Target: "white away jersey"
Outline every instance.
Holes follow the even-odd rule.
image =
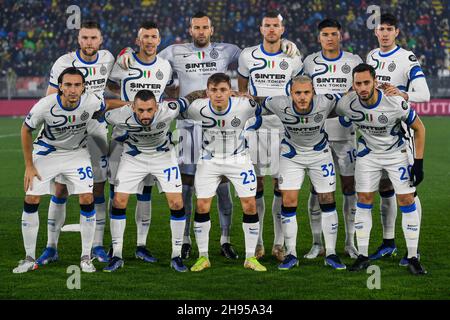
[[[106,122],[113,125],[121,131],[126,133],[122,136],[115,139],[124,143],[124,153],[134,156],[141,154],[153,154],[163,152],[167,152],[171,150],[173,146],[171,139],[170,126],[172,121],[178,116],[180,112],[186,108],[188,102],[182,98],[178,100],[170,102],[165,101],[160,103],[152,121],[149,125],[143,125],[137,118],[130,105],[123,106],[123,107],[106,112],[105,117]]]
[[[43,125],[39,134],[34,143],[34,153],[41,155],[46,155],[52,152],[59,151],[71,151],[86,146],[87,130],[87,124],[95,112],[105,108],[103,97],[96,94],[88,93],[83,94],[77,107],[73,109],[68,109],[63,107],[59,95],[55,93],[45,97],[40,100],[33,106],[24,122],[27,126],[33,130]]]
[[[324,125],[325,121],[334,108],[338,99],[335,95],[328,94],[326,95],[318,95],[314,96],[310,112],[302,114],[298,112],[295,108],[291,97],[281,96],[270,97],[266,98],[263,104],[263,108],[279,117],[285,128],[284,137],[281,143],[282,153],[283,157],[291,158],[298,154],[312,153],[323,150],[328,144],[327,134],[324,129]]]
[[[296,56],[292,59],[281,51],[274,53],[267,53],[264,49],[262,44],[256,46],[245,48],[242,52],[239,58],[239,62],[238,73],[243,77],[249,79],[248,89],[250,94],[254,96],[274,96],[283,95],[290,96],[290,91],[291,79],[301,73],[303,69],[303,64],[300,56]],[[281,122],[274,116],[263,116],[262,129],[282,128]]]
[[[314,87],[316,94],[343,94],[349,91],[352,86],[352,69],[363,62],[359,56],[349,52],[341,51],[339,56],[335,59],[328,59],[322,55],[322,50],[306,57],[304,64],[304,73],[312,78]],[[342,125],[338,118],[327,119],[325,125],[325,129],[329,136],[329,141],[344,141],[353,139],[354,133],[353,126],[346,126]]]
[[[109,75],[114,65],[114,56],[107,50],[99,50],[97,54],[97,60],[90,62],[84,61],[81,57],[78,49],[77,51],[66,54],[62,56],[56,61],[52,67],[50,75],[49,84],[58,89],[58,77],[64,70],[70,67],[75,67],[82,72],[85,77],[85,86],[87,92],[96,93],[103,95]]]
[[[227,158],[236,155],[241,155],[247,152],[247,145],[244,135],[245,131],[250,129],[257,130],[261,124],[261,108],[255,101],[242,97],[230,97],[227,109],[221,112],[214,109],[211,104],[209,99],[196,99],[182,114],[183,118],[201,122],[203,131],[203,138],[200,158],[207,160],[214,158]],[[251,126],[246,126],[246,122],[251,118],[256,118],[256,122]]]
[[[121,99],[125,101],[133,101],[135,96],[138,91],[146,89],[152,91],[156,97],[157,101],[160,101],[160,98],[164,91],[166,86],[173,84],[172,73],[172,69],[168,61],[157,56],[154,61],[150,63],[145,63],[139,60],[136,54],[133,54],[136,63],[127,70],[122,69],[116,62],[110,76],[109,80],[120,85],[121,95]]]
[[[382,53],[379,48],[372,50],[367,57],[367,64],[371,65],[375,68],[378,82],[381,83],[389,83],[406,92],[409,91],[409,85],[415,78],[425,77],[425,76],[417,59],[413,52],[406,50],[398,46],[390,52]]]
[[[169,61],[174,71],[178,75],[180,91],[179,96],[185,96],[191,92],[198,90],[205,90],[207,85],[207,80],[212,74],[221,72],[225,73],[231,63],[237,62],[241,49],[235,45],[224,43],[211,43],[207,48],[198,48],[192,43],[176,44],[167,47],[157,55]]]
[[[342,98],[338,103],[336,109],[336,113],[346,117],[356,125],[361,134],[358,145],[358,156],[361,157],[371,152],[380,154],[398,150],[405,146],[404,134],[401,127],[401,123],[404,122],[410,126],[415,120],[417,115],[407,102],[402,97],[396,96],[386,97],[381,90],[377,89],[379,96],[377,102],[372,106],[364,106],[358,97],[356,92],[352,92]]]

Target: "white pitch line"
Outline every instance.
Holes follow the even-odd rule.
[[[0,138],[4,138],[13,137],[20,136],[20,134],[6,134],[4,135],[0,135]]]

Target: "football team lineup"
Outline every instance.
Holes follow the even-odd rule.
[[[170,267],[177,272],[200,272],[214,267],[209,258],[210,233],[220,243],[220,254],[230,262],[244,257],[243,267],[260,273],[268,270],[264,257],[273,256],[278,270],[292,272],[301,262],[297,248],[299,191],[309,192],[308,207],[312,247],[303,257],[307,260],[321,259],[330,272],[366,272],[375,261],[401,254],[399,265],[414,275],[428,274],[420,260],[419,237],[421,230],[422,205],[416,188],[424,178],[425,126],[409,102],[429,102],[430,94],[425,76],[415,55],[397,44],[399,21],[390,13],[381,14],[373,32],[380,46],[369,52],[364,62],[358,55],[341,49],[342,27],[337,20],[328,17],[316,25],[320,51],[303,57],[294,42],[282,38],[285,28],[282,16],[269,10],[260,21],[261,44],[241,49],[233,44],[210,42],[215,29],[206,13],[198,12],[190,18],[189,32],[193,42],[171,45],[158,53],[161,36],[157,23],[143,22],[136,35],[137,52],[127,46],[116,58],[107,50],[102,49],[102,32],[98,21],[84,21],[78,32],[79,49],[57,58],[52,67],[46,95],[32,107],[21,128],[22,149],[25,162],[24,188],[25,194],[21,226],[25,256],[12,271],[17,274],[51,267],[47,264],[59,261],[59,236],[66,219],[66,207],[70,194],[77,197],[80,209],[79,226],[81,238],[80,269],[86,273],[95,273],[99,267],[105,272],[127,271],[123,254],[126,221],[130,219],[130,200],[135,200],[136,242],[134,256],[144,263],[154,264],[159,261],[146,246],[152,217],[152,189],[162,192],[170,214]],[[51,195],[48,211],[47,242],[42,253],[36,256],[39,228],[38,209],[43,195]],[[375,197],[379,193],[383,242],[378,246],[370,241]],[[242,212],[243,253],[239,253],[232,244],[232,220]],[[401,213],[401,227],[406,245],[405,252],[398,252],[395,231],[398,208]],[[351,259],[351,265],[346,265],[337,250],[339,233],[345,234],[343,254]],[[237,66],[238,90],[233,90],[228,70]],[[216,197],[219,224],[212,227],[211,214]],[[342,210],[337,209],[335,193],[338,185],[342,190]],[[273,222],[273,239],[263,232],[268,218]],[[195,250],[198,256],[189,267],[184,263],[192,258]],[[111,234],[111,243],[105,235],[107,224]],[[172,130],[172,123],[176,123],[177,141]],[[343,216],[344,226],[340,226],[338,211]],[[306,175],[310,182],[311,190],[306,190]],[[214,227],[220,228],[220,235],[211,232]],[[40,131],[33,141],[34,130]],[[109,198],[104,196],[109,185]]]

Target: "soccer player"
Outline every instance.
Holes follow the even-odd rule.
[[[223,177],[227,178],[233,185],[240,199],[243,211],[243,224],[246,258],[243,267],[258,271],[266,271],[265,267],[260,264],[254,255],[259,232],[259,226],[255,200],[256,188],[256,178],[253,165],[247,150],[244,130],[257,130],[261,124],[260,108],[254,101],[244,97],[231,97],[231,82],[229,76],[223,73],[217,73],[208,78],[207,89],[208,99],[197,99],[182,113],[182,117],[201,122],[203,130],[201,154],[195,177],[195,186],[197,202],[193,228],[199,253],[199,257],[195,264],[191,267],[191,271],[198,272],[210,267],[210,263],[208,255],[209,235],[211,226],[210,211],[212,200]],[[245,125],[250,118],[255,118],[255,123],[249,127]]]
[[[39,225],[38,208],[41,195],[54,193],[55,185],[55,179],[58,175],[67,186],[69,194],[79,194],[82,249],[80,266],[83,272],[96,272],[90,258],[95,229],[96,215],[92,190],[94,183],[90,155],[86,149],[87,127],[94,113],[104,108],[103,98],[91,93],[83,94],[85,90],[85,81],[84,76],[77,68],[72,67],[64,70],[60,73],[57,82],[59,86],[58,92],[41,99],[31,110],[25,120],[21,130],[22,146],[25,162],[24,188],[26,193],[22,218],[22,232],[26,256],[12,272],[21,273],[36,269],[38,265],[35,259],[35,251]],[[32,131],[43,125],[43,128],[34,142],[32,142]]]
[[[157,57],[157,48],[161,41],[161,37],[157,25],[153,22],[144,22],[139,29],[137,37],[138,53],[133,53],[135,62],[128,70],[124,70],[116,62],[109,78],[108,87],[114,92],[120,95],[121,101],[133,101],[136,94],[141,90],[151,90],[159,103],[162,94],[167,86],[172,84],[172,69],[168,61],[160,57]],[[151,221],[151,191],[154,184],[154,178],[150,174],[146,179],[142,192],[137,194],[137,202],[135,212],[135,220],[137,228],[137,247],[135,253],[136,258],[151,263],[158,261],[146,247],[148,233]],[[109,179],[111,191],[111,199],[115,197],[116,176],[123,149],[123,144],[127,135],[127,130],[124,130],[122,126],[116,126],[113,130],[112,138],[110,146],[109,167]]]
[[[343,97],[338,103],[336,112],[352,121],[361,133],[358,143],[358,149],[355,173],[356,189],[358,198],[357,209],[355,217],[355,226],[359,256],[349,270],[358,271],[367,268],[370,264],[368,256],[369,243],[372,220],[371,212],[373,204],[374,194],[378,189],[383,170],[387,172],[389,178],[393,185],[398,203],[402,212],[402,225],[408,252],[407,258],[410,272],[414,274],[426,274],[425,270],[421,265],[417,257],[417,249],[420,231],[420,221],[414,197],[415,188],[423,179],[423,160],[425,141],[425,129],[421,121],[409,104],[400,96],[386,96],[381,90],[377,89],[376,72],[374,68],[367,64],[361,64],[353,69],[353,87],[355,91]],[[415,155],[411,152],[402,129],[402,122],[408,125],[415,132]]]
[[[56,94],[59,90],[58,79],[63,70],[73,66],[80,70],[85,78],[85,88],[87,92],[95,93],[99,96],[103,96],[108,77],[114,64],[114,58],[108,50],[100,50],[103,40],[99,24],[92,21],[82,23],[78,36],[78,43],[80,47],[77,51],[66,54],[57,59],[51,70],[47,95]],[[106,207],[104,195],[104,187],[107,175],[107,157],[108,149],[106,124],[101,120],[90,120],[87,129],[89,134],[87,138],[87,146],[91,158],[94,183],[93,191],[96,215],[96,222],[93,249],[93,256],[102,262],[107,262],[108,258],[103,246],[103,240],[106,217]],[[65,220],[66,213],[67,187],[57,176],[55,192],[50,201],[48,212],[48,240],[45,250],[37,260],[38,265],[44,265],[58,260],[57,246],[60,232]]]
[[[281,49],[281,37],[284,32],[283,18],[277,12],[269,12],[264,15],[260,28],[264,40],[262,44],[244,49],[239,57],[238,78],[239,92],[248,92],[254,96],[266,96],[289,95],[291,79],[302,72],[303,66],[300,54],[290,57],[283,53]],[[260,259],[265,253],[263,241],[263,224],[265,211],[264,188],[264,177],[267,171],[272,171],[274,190],[274,196],[272,206],[272,212],[274,224],[274,242],[271,253],[280,261],[284,261],[283,234],[281,228],[281,205],[282,201],[279,189],[278,191],[276,162],[272,162],[272,168],[267,170],[268,159],[279,157],[279,141],[284,128],[277,115],[265,116],[261,129],[250,140],[249,144],[252,154],[257,156],[255,168],[257,176],[257,189],[256,198],[257,208],[260,224],[260,232],[255,256]]]
[[[281,142],[281,151],[278,181],[282,196],[282,229],[287,251],[284,261],[279,265],[278,270],[288,270],[299,264],[296,249],[297,232],[298,228],[296,214],[298,203],[298,194],[307,172],[319,198],[322,228],[325,241],[326,253],[325,264],[337,270],[341,270],[346,268],[337,255],[335,250],[338,230],[338,218],[334,194],[336,189],[336,178],[333,159],[328,143],[328,137],[324,129],[325,122],[334,109],[339,96],[330,94],[322,95],[315,95],[313,81],[308,75],[293,77],[289,96],[278,96],[266,98],[262,103],[264,110],[263,114],[273,114],[279,117],[285,128],[283,140]]]
[[[354,67],[362,62],[361,57],[341,49],[341,26],[338,21],[331,19],[325,19],[319,23],[318,28],[319,33],[318,38],[321,45],[321,50],[306,57],[304,61],[304,73],[312,77],[316,94],[336,94],[341,95],[347,92],[352,87],[352,77],[351,72]],[[341,118],[336,117],[325,120],[325,130],[327,134],[336,169],[340,177],[343,196],[343,213],[346,233],[345,242],[345,252],[352,258],[356,260],[358,253],[354,245],[354,217],[356,209],[356,196],[354,186],[354,176],[356,144],[354,129],[351,123],[347,123]],[[311,250],[303,257],[312,259],[323,253],[321,222],[321,210],[316,192],[312,189],[309,197],[308,208],[311,229],[313,237],[313,244]]]
[[[185,216],[182,198],[182,185],[176,155],[171,143],[169,131],[172,120],[176,118],[187,103],[182,100],[175,102],[165,102],[158,104],[152,91],[145,89],[135,93],[132,105],[109,111],[105,114],[105,118],[108,123],[126,132],[123,141],[123,150],[115,179],[115,191],[110,220],[113,248],[113,256],[108,266],[102,269],[106,272],[112,272],[122,267],[124,263],[122,258],[123,238],[126,222],[126,208],[130,194],[138,194],[144,186],[144,180],[150,174],[156,178],[166,196],[171,213],[170,220],[170,226],[172,234],[172,244],[171,267],[180,273],[189,270],[184,265],[180,256],[185,222]]]
[[[174,44],[161,51],[158,55],[169,61],[178,78],[178,88],[169,92],[172,98],[182,97],[190,92],[205,89],[209,76],[220,72],[225,73],[230,68],[237,64],[241,49],[233,44],[211,42],[211,38],[214,34],[214,28],[209,17],[204,12],[197,12],[190,20],[189,33],[192,38],[192,43]],[[193,156],[201,129],[194,126],[188,121],[177,122],[178,129],[183,133],[180,143],[183,151],[182,160],[180,167],[183,185],[183,197],[187,218],[182,250],[182,259],[188,259],[191,253],[190,222],[192,210],[192,198],[194,187],[194,179],[196,168],[196,160]],[[230,233],[233,206],[228,182],[222,182],[217,189],[218,207],[221,229],[220,245],[222,255],[230,259],[237,259],[238,255],[231,244]],[[131,48],[126,48],[118,59],[118,63],[126,70],[134,61]],[[288,55],[292,56],[296,54],[298,48],[291,42],[282,38],[282,50]]]
[[[375,34],[378,40],[379,48],[372,50],[367,57],[367,63],[373,66],[376,71],[378,83],[383,84],[383,88],[387,96],[398,95],[402,97],[408,102],[426,102],[430,100],[430,95],[425,76],[417,59],[413,52],[404,49],[396,44],[396,40],[399,34],[398,22],[395,16],[391,14],[382,14],[380,18],[380,23],[375,30]],[[397,250],[394,239],[395,237],[395,224],[397,213],[397,207],[392,184],[384,175],[381,180],[380,187],[381,202],[380,206],[381,210],[381,218],[383,229],[383,242],[373,254],[368,257],[372,260],[380,259],[384,256],[396,256]],[[415,196],[415,201],[420,220],[422,210],[420,201],[416,191]],[[400,266],[407,266],[408,262],[406,254],[400,262]],[[410,139],[413,139],[409,130]]]

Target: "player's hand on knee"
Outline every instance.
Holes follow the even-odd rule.
[[[422,182],[424,178],[423,165],[423,159],[414,159],[414,163],[411,169],[411,181],[413,182],[413,186],[417,186]]]
[[[28,190],[32,190],[32,186],[33,180],[35,176],[40,180],[41,180],[41,177],[34,166],[33,165],[31,166],[27,166],[25,170],[24,181],[24,189],[26,193]]]
[[[122,49],[119,54],[117,58],[117,62],[120,67],[125,70],[128,70],[130,66],[131,66],[134,64],[135,60],[133,56],[134,51],[131,47],[127,47],[123,49]]]
[[[293,42],[286,39],[282,39],[281,44],[281,50],[288,56],[292,58],[294,58],[296,55],[299,56],[301,55],[297,47]]]

